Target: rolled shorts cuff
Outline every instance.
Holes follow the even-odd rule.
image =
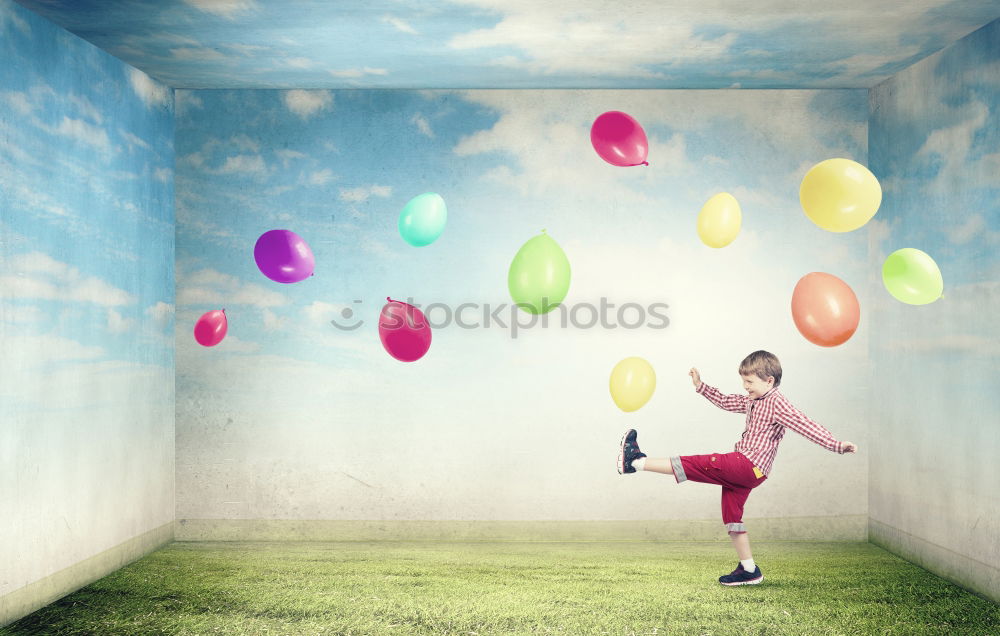
[[[670,459],[673,474],[678,484],[688,479],[685,473],[680,456],[669,457]]]
[[[727,532],[734,533],[746,533],[746,529],[745,524],[741,523],[726,523]]]

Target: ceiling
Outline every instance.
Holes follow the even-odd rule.
[[[753,2],[729,0],[435,0],[15,0],[21,4],[170,86],[189,88],[868,88],[999,17],[999,0],[757,0]]]

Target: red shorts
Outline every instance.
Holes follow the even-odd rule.
[[[746,533],[742,518],[744,506],[751,490],[765,481],[767,477],[746,457],[740,451],[731,453],[670,457],[674,476],[678,483],[688,480],[719,485],[723,487],[721,501],[723,522],[730,533]]]

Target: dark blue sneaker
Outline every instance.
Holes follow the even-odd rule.
[[[746,571],[740,563],[734,571],[728,575],[720,576],[719,581],[722,585],[731,586],[760,584],[763,580],[763,576],[759,566],[755,568],[755,571],[751,573]]]
[[[635,473],[636,471],[632,464],[633,461],[640,458],[646,457],[646,454],[642,453],[639,448],[636,441],[637,437],[637,431],[629,428],[623,436],[620,447],[620,452],[618,458],[618,474]]]

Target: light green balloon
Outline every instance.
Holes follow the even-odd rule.
[[[905,303],[915,305],[922,305],[934,302],[941,297],[943,290],[943,280],[940,270],[934,260],[923,251],[913,248],[904,248],[894,252],[887,257],[882,268],[883,284],[892,296]]]
[[[398,224],[399,231],[404,240],[414,246],[421,247],[431,244],[443,233],[447,220],[447,209],[443,198],[438,194],[429,192],[416,196],[409,201],[400,213]]]
[[[520,308],[531,314],[542,314],[547,313],[556,307],[564,300],[570,285],[571,271],[568,259],[558,243],[542,231],[542,234],[527,241],[516,254],[510,266],[508,277],[508,285],[511,297]]]

